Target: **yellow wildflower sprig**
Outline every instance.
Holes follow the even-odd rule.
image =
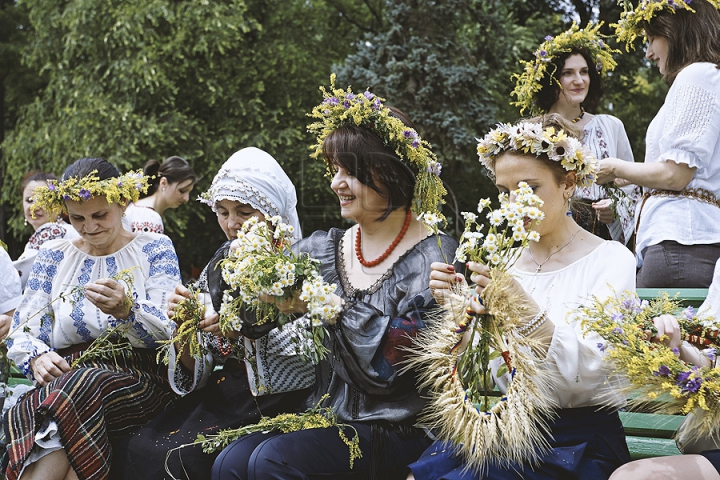
[[[358,94],[353,93],[349,86],[346,90],[335,87],[335,73],[330,76],[330,91],[326,90],[324,86],[319,87],[325,100],[313,109],[309,116],[318,120],[308,126],[308,131],[318,137],[311,156],[315,158],[322,158],[322,147],[326,137],[343,125],[353,125],[371,130],[381,138],[384,144],[391,148],[402,161],[415,167],[417,171],[413,200],[411,207],[413,212],[419,216],[427,213],[436,215],[444,224],[445,218],[439,210],[447,193],[440,178],[441,166],[427,141],[421,139],[417,132],[392,115],[390,110],[383,104],[385,100],[368,91]],[[332,174],[332,166],[328,164],[328,175]]]
[[[297,254],[290,248],[293,235],[293,227],[283,223],[281,217],[277,216],[261,221],[254,217],[246,221],[238,233],[237,246],[220,264],[223,278],[230,288],[224,292],[219,321],[221,331],[226,333],[232,330],[239,331],[246,320],[245,309],[251,309],[256,316],[255,324],[260,325],[274,321],[280,326],[294,320],[293,316],[282,313],[276,303],[259,300],[262,295],[272,296],[278,299],[304,302],[307,306],[307,314],[313,334],[305,333],[295,342],[300,355],[315,362],[325,357],[328,351],[324,345],[325,325],[334,323],[342,307],[332,303],[332,295],[337,285],[325,283],[318,272],[319,262],[305,253]]]
[[[626,51],[630,51],[631,46],[634,50],[634,42],[641,34],[643,37],[643,41],[647,41],[645,30],[645,26],[651,21],[653,17],[657,16],[663,12],[674,14],[679,10],[686,10],[695,14],[695,10],[691,6],[691,0],[687,1],[679,0],[639,0],[637,7],[633,7],[633,4],[627,0],[618,2],[623,4],[624,10],[621,14],[618,23],[609,25],[614,28],[619,43],[625,43]],[[707,0],[715,9],[720,9],[720,0]]]
[[[303,430],[337,427],[340,438],[349,447],[349,459],[350,469],[354,467],[355,460],[362,458],[362,452],[359,445],[359,436],[356,429],[351,425],[339,423],[337,415],[332,407],[320,407],[321,403],[327,399],[329,395],[324,395],[315,406],[302,413],[294,414],[281,414],[273,418],[263,416],[258,423],[234,429],[221,430],[217,434],[209,435],[198,435],[193,443],[178,447],[168,452],[168,459],[172,452],[181,448],[192,445],[200,445],[205,453],[211,453],[223,449],[242,436],[258,432],[275,432],[288,433]],[[348,438],[343,430],[345,428],[351,429],[356,433],[352,439]]]
[[[176,323],[181,322],[179,327],[177,327],[175,333],[171,339],[157,342],[162,346],[158,349],[157,358],[158,363],[162,361],[166,366],[169,362],[171,345],[176,345],[176,350],[179,354],[187,348],[190,354],[195,360],[200,361],[207,352],[199,340],[199,323],[204,319],[206,311],[206,306],[200,302],[198,288],[193,286],[189,287],[190,295],[179,302],[171,319]],[[176,355],[176,366],[180,358],[180,354]]]
[[[581,29],[574,23],[569,29],[555,37],[547,36],[536,52],[534,61],[520,61],[524,66],[523,73],[512,75],[516,81],[516,85],[511,95],[518,98],[511,104],[520,108],[520,114],[523,115],[526,110],[530,110],[533,115],[541,115],[548,112],[542,111],[536,103],[536,96],[542,88],[541,81],[547,75],[554,76],[556,67],[552,60],[561,54],[570,52],[574,49],[581,49],[587,51],[595,63],[588,68],[596,68],[599,73],[604,74],[613,70],[617,64],[612,55],[620,52],[609,47],[600,34],[599,30],[603,23],[594,24],[590,22],[585,29]],[[560,84],[555,80],[557,87],[562,88]]]
[[[124,203],[137,201],[141,192],[146,193],[149,186],[148,181],[149,177],[144,175],[142,170],[128,172],[118,177],[100,180],[95,171],[80,179],[73,177],[63,181],[49,180],[46,186],[40,186],[35,189],[32,198],[31,213],[40,208],[53,215],[67,213],[66,201],[70,200],[77,201],[87,201],[94,197],[104,196],[108,203]]]
[[[596,347],[605,352],[606,359],[612,362],[616,373],[627,376],[631,384],[626,392],[639,404],[662,397],[662,401],[654,405],[658,410],[668,413],[688,413],[698,407],[715,415],[720,415],[720,368],[694,366],[686,363],[679,358],[679,352],[659,343],[650,342],[650,337],[656,333],[652,320],[659,315],[670,314],[677,318],[684,338],[709,347],[702,352],[714,363],[718,341],[718,326],[712,317],[699,316],[691,306],[683,310],[679,302],[664,295],[651,301],[640,300],[634,292],[627,291],[618,296],[613,295],[602,301],[595,297],[589,306],[579,308],[573,315],[579,318],[586,334],[594,333],[602,337]]]

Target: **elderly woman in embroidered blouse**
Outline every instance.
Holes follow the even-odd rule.
[[[356,224],[347,230],[334,228],[327,232],[317,232],[296,244],[295,249],[319,260],[322,279],[337,286],[331,301],[343,306],[325,344],[330,351],[317,367],[315,388],[307,404],[333,407],[340,423],[351,425],[343,431],[349,439],[357,432],[362,457],[350,464],[349,446],[340,438],[337,428],[319,428],[286,433],[258,433],[239,438],[222,452],[213,466],[213,480],[242,479],[364,478],[369,480],[402,477],[408,463],[414,460],[431,441],[423,430],[415,427],[416,416],[425,402],[415,387],[415,371],[399,372],[411,337],[425,326],[426,312],[435,306],[426,281],[431,262],[452,256],[458,242],[442,234],[440,243],[418,220],[411,209],[436,212],[444,191],[437,175],[440,165],[401,112],[389,110],[370,91],[358,95],[335,88],[312,113],[319,121],[309,128],[319,135],[317,153],[324,158],[333,174],[331,187],[338,197],[342,216]],[[287,312],[303,313],[306,307],[298,300],[285,302],[280,306]],[[355,115],[345,116],[346,108],[352,108]]]
[[[199,198],[213,209],[227,240],[204,269],[196,286],[203,296],[210,297],[212,305],[200,326],[205,330],[199,338],[209,352],[201,361],[196,361],[187,350],[178,352],[172,347],[169,362],[169,380],[175,392],[184,396],[132,435],[125,437],[115,444],[113,463],[113,478],[124,478],[128,480],[153,480],[166,477],[166,469],[177,479],[204,480],[209,478],[213,462],[219,451],[213,454],[203,452],[201,446],[187,446],[168,454],[171,449],[192,443],[200,433],[206,435],[258,422],[261,417],[297,411],[310,392],[309,388],[314,382],[314,366],[298,355],[293,341],[302,336],[300,321],[250,337],[232,333],[233,338],[223,338],[217,324],[225,290],[229,289],[222,278],[219,263],[228,256],[231,240],[235,239],[244,222],[252,217],[281,216],[284,223],[294,226],[297,240],[301,237],[295,188],[281,167],[271,155],[255,147],[248,147],[235,152],[223,165],[215,177],[209,190]],[[184,285],[178,285],[170,299],[168,313],[172,315],[180,301],[191,294]],[[224,366],[221,370],[213,371],[218,364]],[[179,352],[181,364],[175,363]]]
[[[171,338],[173,327],[165,312],[168,299],[180,279],[178,261],[171,241],[163,235],[129,232],[122,227],[121,217],[125,208],[147,184],[141,172],[122,175],[105,159],[83,158],[68,166],[60,182],[53,182],[36,190],[35,203],[50,212],[66,211],[80,238],[55,240],[42,246],[33,267],[21,304],[15,312],[8,345],[8,355],[38,387],[9,410],[4,420],[8,456],[7,479],[66,479],[107,478],[111,453],[109,439],[127,433],[161,411],[173,397],[165,369],[155,362],[156,341]],[[93,347],[93,341],[112,328],[119,334],[109,339],[118,350],[115,355],[80,356]]]
[[[598,181],[605,182],[618,178],[625,179],[643,187],[645,192],[636,214],[638,219],[636,253],[638,268],[637,287],[662,287],[697,288],[710,286],[715,264],[720,255],[720,89],[720,13],[708,0],[694,0],[691,4],[692,12],[683,2],[645,11],[656,13],[649,19],[639,10],[631,22],[622,23],[617,35],[630,31],[646,35],[648,40],[646,57],[656,63],[660,72],[671,85],[664,104],[648,128],[646,138],[646,155],[644,163],[621,162],[615,159],[606,159],[600,162]]]
[[[616,381],[597,346],[600,337],[584,335],[578,320],[566,321],[567,314],[592,297],[604,298],[618,291],[634,290],[634,263],[632,253],[620,243],[601,239],[584,230],[566,213],[576,185],[589,181],[589,172],[583,167],[589,155],[578,161],[571,158],[550,159],[547,152],[556,150],[553,144],[544,151],[515,149],[525,137],[518,135],[502,142],[500,147],[481,159],[492,173],[500,193],[510,193],[525,181],[544,202],[542,209],[545,215],[539,226],[532,228],[541,236],[538,242],[530,242],[509,271],[518,279],[515,286],[525,304],[533,306],[523,328],[547,354],[541,366],[543,374],[550,377],[550,393],[556,405],[554,418],[549,421],[548,452],[542,453],[536,466],[512,462],[508,465],[492,464],[480,475],[468,470],[453,446],[445,442],[436,442],[410,467],[416,480],[454,480],[501,479],[526,480],[569,479],[596,480],[607,479],[616,468],[630,459],[617,409],[625,404],[625,399],[612,387]],[[546,134],[551,127],[577,139],[580,133],[559,115],[552,114],[514,126],[511,131],[542,132]],[[433,293],[441,302],[450,284],[466,280],[449,265],[435,263],[429,280]],[[491,282],[488,266],[470,261],[468,265],[479,295]],[[495,379],[500,391],[507,392],[510,381],[508,374]],[[479,314],[488,313],[480,303],[472,301],[469,306]],[[491,131],[480,144],[494,137]]]
[[[555,37],[548,37],[536,52],[536,59],[532,62],[526,62],[526,70],[517,77],[517,84],[513,94],[519,98],[513,104],[521,107],[521,113],[527,108],[537,114],[556,113],[573,122],[583,133],[582,141],[598,159],[613,158],[633,163],[634,158],[628,137],[621,120],[611,115],[596,113],[602,94],[602,76],[614,69],[613,51],[596,33],[600,26],[590,24],[584,30],[575,26]],[[634,210],[640,195],[640,188],[631,184],[622,186],[625,198],[612,200],[604,187],[595,184],[576,188],[572,208],[573,216],[579,225],[602,238],[627,244],[634,232]],[[537,66],[541,63],[547,65],[544,69]]]

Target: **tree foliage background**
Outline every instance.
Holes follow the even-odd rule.
[[[352,85],[355,90],[369,88],[410,115],[443,162],[443,178],[451,192],[446,210],[454,232],[459,211],[475,209],[479,198],[494,195],[494,188],[483,176],[476,159],[474,137],[481,136],[498,121],[516,121],[519,112],[510,106],[511,75],[519,70],[518,59],[529,59],[545,35],[559,33],[570,25],[572,18],[614,20],[620,12],[611,0],[525,0],[0,0],[0,189],[0,233],[16,258],[31,231],[22,225],[20,178],[32,168],[58,173],[81,156],[103,156],[122,169],[140,168],[148,159],[179,155],[188,159],[202,178],[195,192],[206,189],[217,169],[233,152],[246,146],[259,146],[275,156],[296,183],[304,232],[342,224],[322,166],[308,158],[307,112],[321,99],[317,86],[328,83],[331,72],[338,72],[338,84]],[[619,56],[619,67],[607,83],[604,110],[624,120],[638,159],[642,159],[645,128],[661,104],[667,88],[639,51]],[[208,207],[193,202],[165,215],[166,230],[176,244],[184,272],[204,264],[224,238]]]

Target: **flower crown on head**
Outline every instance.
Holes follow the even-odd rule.
[[[517,101],[511,102],[512,105],[520,107],[521,116],[528,108],[534,115],[548,113],[540,110],[535,101],[537,93],[542,89],[541,80],[547,75],[553,76],[557,68],[551,61],[560,54],[571,52],[575,49],[581,49],[586,51],[594,61],[594,66],[600,74],[614,70],[617,64],[612,55],[620,51],[611,48],[600,36],[598,32],[603,22],[593,25],[591,21],[585,29],[581,29],[574,23],[569,29],[555,37],[547,36],[536,52],[534,61],[520,61],[525,66],[523,73],[513,75],[517,85],[511,94],[517,97]],[[554,79],[555,83],[559,86],[558,81]]]
[[[314,108],[308,116],[320,120],[308,125],[308,132],[317,135],[317,143],[311,156],[315,158],[321,158],[323,143],[329,134],[344,125],[354,125],[368,129],[377,134],[385,144],[393,150],[403,162],[414,165],[419,171],[416,177],[412,207],[412,211],[418,215],[425,213],[435,214],[444,219],[439,209],[447,193],[440,178],[441,166],[427,141],[421,139],[415,130],[406,126],[401,120],[393,116],[390,110],[383,104],[384,100],[368,91],[358,95],[353,93],[349,86],[347,90],[335,88],[335,73],[330,76],[330,92],[323,86],[319,87],[324,97],[323,102]],[[331,173],[329,164],[327,174]]]
[[[136,202],[141,192],[146,193],[149,186],[148,182],[149,177],[144,175],[141,170],[127,172],[123,175],[102,180],[97,175],[97,170],[93,170],[91,173],[81,178],[71,177],[63,181],[53,180],[47,180],[47,186],[40,186],[35,189],[32,198],[33,204],[31,208],[31,213],[41,207],[51,214],[67,213],[66,200],[85,201],[94,197],[105,196],[109,203],[119,203],[123,201]]]
[[[690,7],[692,0],[640,0],[636,8],[633,9],[632,3],[628,1],[624,1],[624,9],[617,24],[610,24],[615,29],[618,42],[624,42],[628,52],[631,46],[634,48],[633,41],[642,34],[645,38],[644,26],[648,23],[661,12],[666,11],[670,13],[675,14],[677,10],[685,9],[693,13],[696,11]],[[707,0],[708,3],[720,10],[720,0]]]
[[[478,139],[477,151],[481,162],[490,172],[495,174],[490,162],[506,151],[511,151],[538,156],[546,154],[550,160],[558,161],[567,172],[576,171],[576,180],[579,187],[590,187],[595,182],[596,159],[585,145],[574,137],[568,136],[565,131],[551,126],[544,128],[540,122],[522,122],[515,125],[507,124],[500,124],[482,139]]]

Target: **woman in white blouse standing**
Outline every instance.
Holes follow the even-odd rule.
[[[613,158],[633,163],[634,158],[630,143],[622,121],[612,115],[596,113],[603,92],[602,77],[614,68],[613,51],[600,37],[597,32],[600,26],[590,24],[582,30],[575,25],[555,37],[547,36],[536,52],[533,60],[525,63],[525,71],[517,77],[517,84],[513,93],[518,99],[512,103],[520,108],[522,113],[527,109],[536,114],[556,113],[575,124],[583,133],[582,141],[598,159]],[[615,240],[627,245],[634,232],[634,211],[640,196],[640,188],[631,184],[623,186],[624,198],[611,198],[606,189],[598,184],[577,188],[574,194],[571,211],[576,222],[586,230],[606,240]]]
[[[706,0],[694,0],[689,4],[679,1],[670,6],[666,3],[658,9],[650,9],[646,4],[620,22],[618,37],[630,40],[644,31],[648,41],[647,58],[657,63],[660,72],[671,85],[664,104],[648,128],[646,136],[646,158],[644,163],[633,163],[607,159],[600,162],[598,181],[603,183],[620,177],[645,188],[644,196],[637,210],[636,255],[639,269],[637,287],[666,287],[693,288],[708,287],[711,283],[715,264],[720,254],[720,12]]]

